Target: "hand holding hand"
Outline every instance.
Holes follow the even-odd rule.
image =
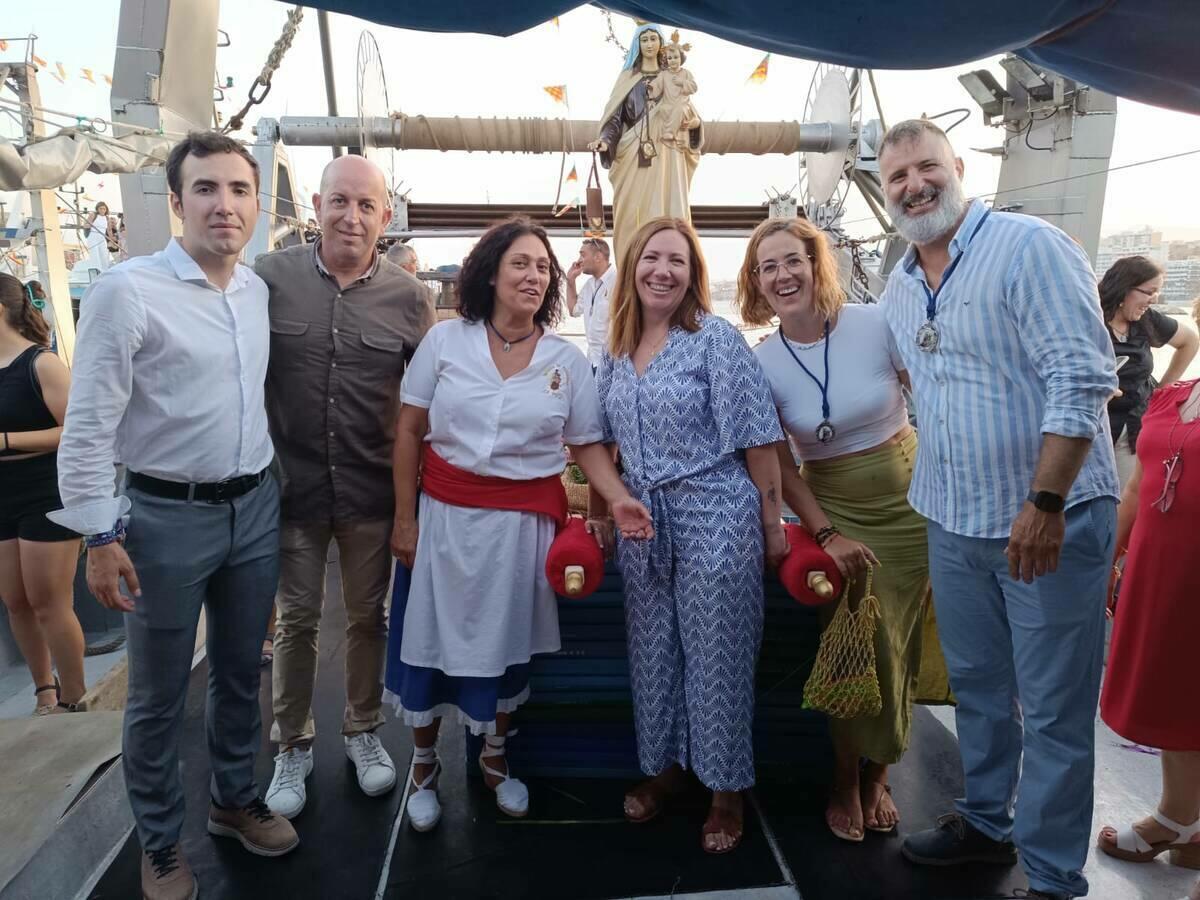
[[[121,543],[115,542],[87,549],[86,577],[89,589],[99,602],[107,608],[123,612],[134,612],[134,602],[120,592],[120,579],[124,579],[129,592],[135,597],[141,596],[140,584],[134,566]]]
[[[623,538],[639,540],[654,538],[654,530],[650,513],[644,505],[629,495],[627,495],[611,505],[611,510],[615,523]]]

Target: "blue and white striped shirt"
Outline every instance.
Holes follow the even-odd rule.
[[[1066,500],[1069,507],[1101,496],[1119,497],[1114,455],[1105,408],[1117,385],[1113,350],[1102,319],[1095,279],[1084,254],[1062,231],[1032,216],[990,211],[975,199],[949,247],[951,260],[964,255],[937,298],[936,325],[941,338],[936,352],[919,350],[915,335],[926,320],[927,284],[912,247],[890,277],[881,302],[913,384],[920,435],[918,455],[909,495],[912,508],[952,533],[981,538],[1006,538],[1031,487],[1044,433],[1096,439]]]

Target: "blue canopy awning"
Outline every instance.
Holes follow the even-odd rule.
[[[968,0],[853,0],[849,2],[790,0],[606,0],[604,8],[668,25],[697,30],[740,44],[785,55],[856,67],[904,69],[941,68],[1012,50],[1034,64],[1128,99],[1200,114],[1200,0],[991,0],[985,3]],[[425,4],[399,0],[306,0],[306,4],[396,27],[443,32],[475,32],[505,36],[528,29],[576,6],[563,0],[524,0],[515,3],[492,0],[439,0]]]

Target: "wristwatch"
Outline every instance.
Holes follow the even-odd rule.
[[[1065,506],[1065,500],[1061,495],[1048,491],[1030,491],[1027,497],[1028,502],[1032,503],[1038,511],[1054,514],[1061,513]]]

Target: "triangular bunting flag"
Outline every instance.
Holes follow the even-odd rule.
[[[558,103],[566,104],[566,91],[567,89],[565,85],[544,86],[543,90]]]
[[[767,53],[762,60],[749,77],[747,81],[751,83],[761,84],[767,80],[769,62],[771,54]]]
[[[577,170],[575,165],[573,165],[571,170],[566,179],[566,182],[570,183],[573,182],[578,183],[578,177]]]
[[[113,83],[111,76],[105,73],[102,77],[106,84],[111,87]]]
[[[51,72],[52,77],[53,77],[61,84],[65,84],[65,80],[56,72]]]
[[[65,78],[67,77],[67,73],[65,68],[61,62],[56,62],[56,67],[58,75],[60,79],[65,82]]]
[[[7,51],[8,47],[8,44],[7,40],[0,39],[0,51]]]
[[[94,85],[95,83],[92,70],[85,68],[81,68],[82,77]]]
[[[48,68],[48,64],[46,61],[35,54],[31,54],[31,60],[40,68]]]

